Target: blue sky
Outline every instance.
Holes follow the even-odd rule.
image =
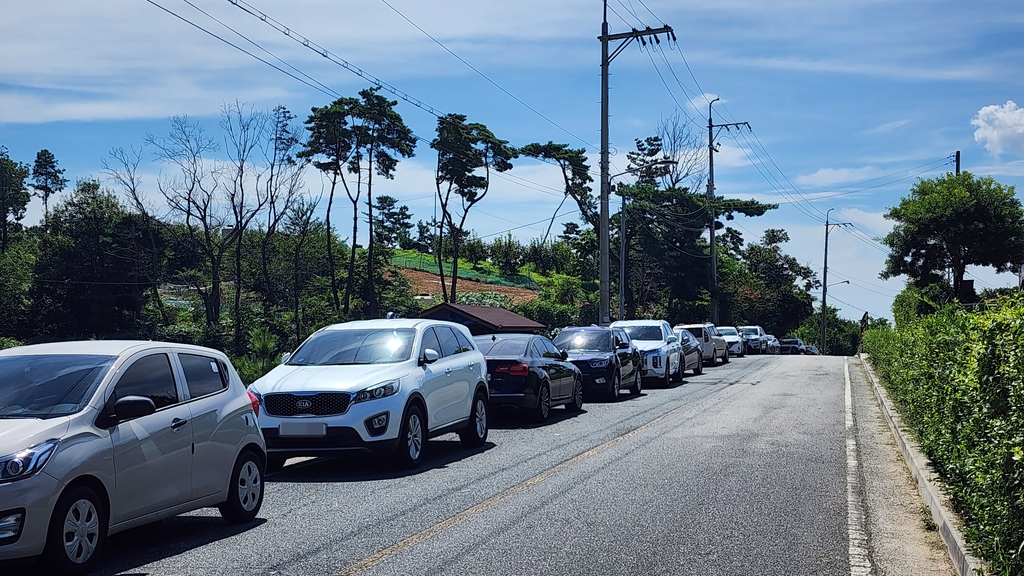
[[[785,227],[792,238],[785,250],[815,268],[822,266],[823,212],[857,227],[830,235],[830,283],[850,279],[852,284],[832,287],[828,295],[844,316],[857,319],[863,312],[891,317],[891,298],[903,287],[903,279],[878,280],[885,254],[870,238],[884,235],[891,226],[881,215],[906,194],[915,176],[931,177],[953,168],[942,161],[955,150],[962,150],[962,168],[1019,187],[1024,183],[1024,111],[1011,102],[1024,102],[1024,5],[1013,1],[784,1],[724,0],[718,2],[609,0],[611,31],[668,23],[679,41],[649,52],[631,45],[613,62],[610,99],[613,169],[622,170],[633,139],[652,135],[660,118],[681,109],[703,135],[707,109],[704,94],[720,97],[715,121],[749,121],[755,135],[724,133],[716,160],[717,192],[722,195],[783,203],[767,216],[733,222],[752,242],[765,228]],[[186,114],[216,130],[220,106],[237,99],[265,109],[283,103],[301,118],[332,98],[280,73],[171,16],[145,0],[11,2],[0,25],[0,141],[16,159],[30,163],[40,148],[51,149],[72,179],[100,175],[100,161],[112,147],[140,146],[147,133],[166,133],[170,115]],[[515,144],[553,140],[587,147],[596,167],[599,140],[599,73],[601,2],[594,0],[492,2],[461,0],[387,0],[391,5],[552,123],[507,95],[430,40],[381,1],[251,0],[251,5],[359,67],[442,111],[463,113]],[[469,223],[482,237],[510,229],[523,240],[543,235],[544,224],[519,227],[552,215],[560,200],[561,178],[555,167],[521,161],[507,178],[496,180],[489,197],[470,214]],[[336,92],[351,96],[369,83],[299,44],[224,0],[189,1]],[[400,164],[394,181],[375,181],[376,194],[390,194],[409,204],[416,218],[430,219],[433,157],[423,144],[415,157]],[[258,50],[182,0],[153,1],[247,49]],[[401,101],[399,110],[418,136],[432,138],[435,121],[430,114]],[[1013,285],[1017,279],[985,269],[970,269],[980,287]],[[349,228],[350,206],[341,201],[333,215],[341,232]],[[147,161],[144,182],[153,195],[161,165]],[[319,193],[320,178],[310,171],[305,183]],[[43,209],[35,200],[27,219],[37,222]]]

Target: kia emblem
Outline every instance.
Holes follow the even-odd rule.
[[[297,409],[308,409],[312,407],[312,403],[311,400],[305,399],[297,400],[295,405]]]

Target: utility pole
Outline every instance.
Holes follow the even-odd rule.
[[[612,60],[624,50],[632,41],[637,40],[646,45],[645,37],[653,37],[655,42],[660,44],[657,34],[663,34],[675,41],[675,35],[670,26],[666,25],[656,29],[647,27],[643,30],[633,29],[628,32],[610,34],[607,18],[607,0],[603,1],[604,8],[601,40],[602,50],[601,73],[601,152],[600,169],[601,173],[600,196],[600,226],[599,237],[600,259],[599,281],[600,287],[600,302],[597,322],[601,325],[609,324],[610,303],[609,220],[610,171],[609,165],[609,66]],[[609,42],[623,40],[613,52],[609,55]]]
[[[709,174],[707,194],[710,217],[710,258],[711,262],[710,275],[711,284],[710,289],[711,300],[710,305],[710,311],[711,323],[717,326],[719,322],[718,305],[717,264],[717,251],[715,235],[716,216],[715,207],[714,164],[713,158],[716,148],[714,142],[716,128],[728,128],[744,126],[750,129],[749,123],[745,122],[714,124],[712,116],[712,104],[720,100],[716,98],[709,103],[708,130],[709,146]]]
[[[826,300],[828,283],[827,278],[828,239],[830,230],[832,226],[845,226],[849,223],[829,223],[829,213],[835,208],[831,208],[826,212],[824,254],[822,293],[821,320],[819,346],[821,354],[826,354],[826,342],[827,344],[826,333],[827,304]]]
[[[961,154],[958,149],[955,153],[955,173],[958,177],[960,173],[961,159]]]

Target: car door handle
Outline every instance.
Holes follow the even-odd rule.
[[[452,372],[452,368],[446,368],[445,370],[445,374],[449,376],[450,376]]]
[[[187,424],[188,420],[184,419],[176,418],[172,420],[171,427],[173,430],[177,430]]]

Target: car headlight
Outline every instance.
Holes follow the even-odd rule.
[[[352,403],[358,403],[391,396],[397,393],[400,387],[400,380],[393,380],[369,387],[359,391],[353,396]]]
[[[608,359],[603,359],[599,360],[591,360],[589,363],[592,368],[604,368],[608,365],[609,361]]]
[[[59,443],[59,439],[50,439],[14,454],[0,457],[0,483],[10,482],[30,477],[40,471],[55,451]]]

